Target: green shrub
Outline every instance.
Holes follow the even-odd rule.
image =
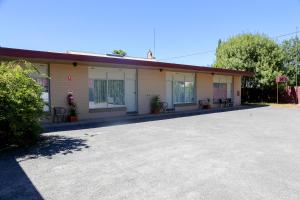
[[[41,130],[40,124],[39,120],[43,114],[43,109],[44,103],[41,97],[43,89],[37,82],[30,77],[31,74],[38,72],[32,63],[24,61],[14,61],[10,62],[1,62],[0,65],[0,145],[14,144],[21,145],[26,145],[35,142]]]
[[[156,113],[156,114],[160,112],[160,97],[158,96],[154,96],[151,100],[151,111],[152,113]]]

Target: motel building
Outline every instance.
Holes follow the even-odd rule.
[[[18,60],[19,59],[26,60],[35,64],[41,73],[40,75],[35,75],[34,78],[44,87],[43,98],[47,104],[43,109],[52,116],[54,107],[61,107],[68,108],[66,99],[69,92],[73,93],[77,108],[79,120],[97,118],[120,116],[124,116],[132,113],[139,114],[149,114],[151,110],[150,105],[151,99],[155,96],[159,96],[161,101],[167,106],[167,111],[182,111],[202,109],[199,103],[205,101],[209,103],[211,107],[221,107],[219,103],[226,99],[230,101],[232,106],[239,106],[241,103],[241,80],[242,76],[253,76],[250,72],[198,66],[170,63],[157,61],[151,56],[151,52],[148,53],[147,58],[141,58],[123,57],[115,55],[105,55],[77,52],[68,52],[64,53],[37,51],[18,49],[0,47],[0,61]],[[46,75],[51,78],[43,76]]]

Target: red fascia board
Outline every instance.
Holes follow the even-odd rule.
[[[252,76],[255,74],[251,72],[234,70],[218,68],[207,67],[191,65],[180,64],[160,62],[156,61],[149,61],[129,59],[104,57],[87,55],[82,55],[66,53],[61,53],[41,51],[27,50],[23,49],[7,48],[0,47],[0,56],[27,59],[42,59],[56,61],[86,62],[103,63],[119,64],[130,65],[151,67],[175,69],[180,69],[197,71],[215,73],[221,73],[238,75],[245,76]]]

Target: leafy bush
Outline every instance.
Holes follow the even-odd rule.
[[[31,63],[24,61],[14,61],[10,62],[1,62],[0,65],[0,146],[9,144],[26,145],[35,142],[41,130],[39,121],[41,116],[43,115],[43,109],[44,103],[41,97],[43,89],[37,82],[30,77],[31,74],[38,73],[37,69]]]
[[[156,113],[156,114],[160,112],[160,97],[158,96],[154,96],[151,101],[151,111],[152,113]]]

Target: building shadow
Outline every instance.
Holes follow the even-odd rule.
[[[35,187],[31,181],[13,156],[9,156],[3,157],[4,156],[0,157],[0,199],[3,200],[7,199],[16,200],[30,199],[39,200],[43,199],[42,195],[39,192]]]
[[[159,114],[157,115],[153,114],[143,115],[130,115],[121,117],[103,118],[87,120],[83,120],[76,123],[67,123],[51,124],[47,124],[43,126],[44,130],[44,133],[50,132],[67,131],[84,129],[104,127],[116,125],[147,122],[154,121],[170,119],[184,117],[209,114],[215,113],[228,112],[240,110],[244,110],[251,109],[268,106],[269,105],[257,104],[248,105],[236,107],[219,108],[203,110],[185,111],[166,113]]]
[[[40,157],[45,157],[51,160],[53,155],[60,154],[65,155],[77,152],[90,147],[86,144],[86,140],[75,138],[59,136],[43,136],[40,142],[35,146],[28,148],[23,148],[2,152],[0,152],[0,199],[18,200],[29,199],[39,200],[43,199],[43,197],[30,179],[20,165],[20,163],[25,161],[29,159],[36,159]]]

